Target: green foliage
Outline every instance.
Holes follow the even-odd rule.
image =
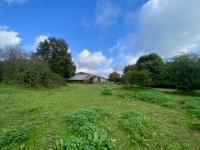
[[[150,76],[153,83],[153,85],[158,85],[159,82],[158,79],[160,72],[161,69],[163,64],[163,61],[161,57],[155,53],[151,53],[147,55],[142,55],[137,61],[135,65],[136,70],[140,71],[141,70],[148,70],[150,72],[151,76]]]
[[[199,79],[200,73],[200,67],[199,63],[200,57],[198,54],[194,53],[187,54],[185,53],[181,53],[181,54],[170,59],[171,60],[167,63],[167,72],[168,82],[174,85],[177,89],[183,93],[190,93],[199,88],[200,86],[200,77]]]
[[[169,97],[164,94],[161,92],[157,90],[152,88],[149,88],[145,87],[147,88],[137,87],[133,87],[132,90],[134,91],[132,95],[131,96],[139,100],[145,101],[150,103],[154,103],[162,105],[162,104],[166,105],[164,104],[169,103],[167,104],[171,103],[172,104],[174,100],[174,98]]]
[[[124,113],[123,113],[120,118],[120,122],[119,123],[121,128],[128,133],[128,136],[130,136],[131,143],[134,144],[144,144],[146,139],[149,135],[148,136],[147,130],[151,122],[149,118],[145,117],[143,117],[136,112],[134,111],[128,111]]]
[[[168,101],[161,104],[163,107],[173,108],[177,108],[178,107],[177,104],[172,101]]]
[[[183,100],[182,103],[183,106],[181,106],[185,109],[187,109],[188,114],[192,117],[198,120],[196,121],[192,124],[192,128],[198,130],[200,130],[200,99],[198,98],[187,98]]]
[[[68,118],[68,122],[72,125],[71,128],[71,130],[75,132],[82,126],[88,122],[94,122],[99,119],[106,116],[109,116],[109,113],[106,111],[100,108],[93,108],[89,109],[85,109],[79,110],[74,113],[70,114]]]
[[[1,149],[4,145],[5,146],[16,143],[20,143],[27,139],[28,139],[28,133],[27,135],[26,130],[22,129],[14,129],[10,131],[3,131],[5,132],[1,134],[0,137],[0,147]]]
[[[123,72],[124,74],[129,71],[134,71],[135,69],[135,65],[134,64],[132,65],[125,66],[125,69],[124,67]]]
[[[102,95],[112,95],[112,94],[111,90],[107,89],[104,89],[101,94]]]
[[[125,98],[125,95],[121,94],[116,95],[120,98]]]
[[[108,80],[114,82],[119,82],[121,80],[120,75],[120,74],[114,71],[113,73],[110,73]]]
[[[103,130],[93,124],[96,123],[100,120],[98,119],[100,119],[106,116],[109,116],[109,113],[103,109],[101,108],[94,108],[90,109],[80,110],[76,112],[69,115],[68,120],[71,126],[70,128],[72,129],[73,133],[74,136],[70,137],[70,138],[64,146],[64,149],[85,149],[96,150],[109,149],[111,148],[111,144]]]
[[[196,130],[200,131],[200,121],[197,121],[193,123],[192,126],[193,129]]]
[[[143,70],[137,71],[138,70],[132,72],[132,82],[137,85],[145,86],[149,86],[153,85],[153,83],[151,77],[151,73],[147,70]]]
[[[122,77],[122,82],[123,80],[124,84],[125,82],[128,89],[132,83],[133,83],[132,72],[133,71],[130,70],[126,71]]]
[[[18,46],[9,46],[11,47],[7,47],[7,53],[5,53],[4,61],[0,63],[4,66],[1,67],[4,73],[3,76],[3,81],[2,81],[4,84],[21,86],[29,88],[44,88],[42,87],[48,88],[52,88],[58,86],[65,85],[66,81],[59,75],[54,73],[49,69],[48,64],[43,61],[34,58],[30,59],[29,55],[27,53],[23,52],[22,48]]]
[[[75,74],[76,68],[72,60],[71,55],[69,52],[68,45],[63,39],[57,39],[54,37],[49,37],[49,38],[39,43],[39,46],[37,47],[37,51],[34,55],[45,61],[49,64],[50,68],[54,73],[58,73],[60,75],[65,78],[69,78]]]

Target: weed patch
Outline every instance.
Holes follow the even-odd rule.
[[[79,110],[76,112],[69,115],[68,120],[70,124],[70,128],[73,133],[74,136],[70,137],[70,138],[64,146],[64,149],[68,150],[73,149],[88,149],[93,150],[100,149],[98,150],[105,149],[110,149],[112,146],[107,136],[102,129],[95,125],[96,122],[96,125],[98,121],[109,115],[108,111],[105,110],[101,108],[91,108],[93,109],[89,109]]]
[[[14,129],[10,131],[4,131],[4,134],[3,132],[1,136],[0,134],[0,148],[2,148],[4,146],[16,143],[20,143],[27,139],[28,139],[28,133],[27,135],[26,130],[22,129]]]
[[[186,109],[189,115],[192,116],[192,117],[197,119],[198,121],[192,124],[192,128],[196,130],[200,130],[200,99],[198,98],[188,98],[184,99],[182,102],[181,100],[182,106],[182,108]]]
[[[193,123],[192,126],[193,129],[200,131],[200,121],[197,121]]]
[[[106,88],[106,89],[103,90],[101,94],[104,95],[112,95],[112,94],[111,90],[110,90]]]
[[[41,111],[42,107],[35,107],[33,108],[29,108],[21,110],[18,111],[19,114],[28,114],[37,113]]]
[[[120,127],[126,132],[128,133],[128,136],[126,137],[130,138],[130,142],[133,144],[145,144],[145,142],[149,135],[149,133],[147,133],[147,130],[150,126],[151,122],[150,118],[148,118],[144,116],[143,117],[136,112],[134,111],[128,111],[124,113],[123,113],[120,118],[119,123]]]
[[[135,99],[147,102],[152,103],[158,104],[164,107],[175,108],[178,106],[174,103],[175,99],[171,97],[166,96],[166,95],[159,91],[155,89],[146,87],[133,87],[131,88],[132,94],[127,96],[130,98],[135,98]]]
[[[120,98],[125,98],[125,95],[121,94],[116,95]]]
[[[171,108],[177,108],[177,104],[171,101],[167,101],[169,102],[165,102],[161,104],[161,106]]]

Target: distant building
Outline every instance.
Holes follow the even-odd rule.
[[[78,72],[80,73],[77,73],[72,77],[69,79],[67,80],[72,81],[83,82],[84,80],[89,82],[90,83],[105,83],[106,82],[106,78],[96,75],[88,73],[82,72]]]

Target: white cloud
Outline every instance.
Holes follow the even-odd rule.
[[[113,46],[109,49],[109,52],[114,52],[112,51],[118,50],[120,53],[126,50],[128,50],[133,47],[133,45],[135,42],[135,35],[133,34],[131,34],[122,39],[118,39],[117,42],[117,44]]]
[[[150,0],[145,4],[136,12],[132,11],[126,13],[124,21],[134,27],[136,32],[128,35],[125,37],[117,40],[116,45],[115,45],[109,49],[109,52],[118,51],[118,58],[124,62],[117,65],[113,68],[120,70],[125,66],[129,64],[134,64],[140,56],[144,54],[148,54],[154,52],[158,54],[163,58],[175,56],[179,52],[189,52],[194,51],[198,52],[200,48],[200,25],[200,10],[199,8],[200,4],[199,0],[186,1],[178,0]]]
[[[95,27],[99,27],[98,28],[103,30],[108,28],[113,25],[116,24],[117,20],[116,22],[118,15],[119,17],[120,8],[118,7],[114,4],[113,4],[108,0],[99,0],[96,5],[95,14],[94,12],[95,17],[95,21],[94,23]]]
[[[5,0],[8,4],[17,3],[23,3],[29,1],[27,0]]]
[[[134,46],[134,51],[140,51],[146,53],[155,52],[162,56],[169,57],[174,56],[178,52],[182,51],[183,52],[190,52],[194,50],[200,43],[200,25],[199,27],[200,21],[200,0],[187,0],[183,2],[182,0],[150,0],[137,12],[137,16],[135,21],[135,17],[130,15],[130,19],[133,22],[137,21],[136,28],[139,30],[136,34],[137,40]]]
[[[5,26],[0,26],[0,48],[3,48],[8,45],[19,44],[21,42],[21,38],[18,37],[18,32],[15,32],[11,30],[12,31],[8,31],[9,27]]]
[[[107,76],[112,72],[113,72],[113,69],[109,68],[111,63],[112,63],[113,59],[113,58],[108,59],[100,52],[94,52],[92,53],[90,52],[86,49],[85,49],[80,53],[78,54],[76,58],[73,59],[77,67],[77,72],[83,71],[84,72],[92,73],[106,77]]]
[[[33,46],[32,47],[32,51],[35,52],[37,47],[38,47],[39,43],[45,40],[46,38],[47,40],[49,36],[43,35],[41,35],[35,38],[35,42]]]

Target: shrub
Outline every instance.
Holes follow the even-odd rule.
[[[0,80],[2,80],[2,83],[11,85],[22,86],[28,88],[51,88],[59,86],[64,85],[66,84],[65,80],[59,75],[53,72],[50,68],[48,64],[48,63],[43,61],[38,58],[32,58],[31,55],[24,52],[22,47],[15,45],[17,46],[11,46],[7,47],[7,53],[4,54],[3,61],[0,62],[1,65],[0,70]]]

